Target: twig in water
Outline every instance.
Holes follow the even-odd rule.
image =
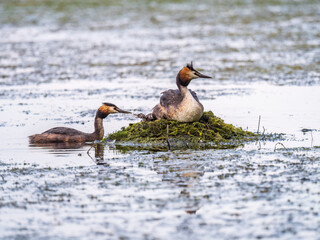
[[[167,123],[167,130],[166,139],[168,147],[168,151],[169,150],[171,149],[169,141],[169,126]]]
[[[288,150],[284,145],[283,143],[280,142],[276,143],[274,148],[274,152],[278,149],[276,148],[278,144],[282,146],[283,146],[284,149],[288,151]]]
[[[90,154],[90,150],[94,147],[95,147],[95,143],[93,143],[89,149],[88,148],[87,154],[94,163],[96,163],[94,159],[92,158]]]
[[[92,148],[94,145],[93,143],[89,149],[88,149],[87,153],[90,157],[89,153]]]
[[[313,147],[313,134],[311,130],[311,147]]]
[[[260,123],[261,119],[261,115],[259,115],[258,126],[257,132],[259,135]]]

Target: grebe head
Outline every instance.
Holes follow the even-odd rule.
[[[115,105],[110,103],[103,103],[103,105],[98,109],[97,114],[98,117],[104,119],[102,118],[106,118],[109,114],[116,113],[132,113],[127,111],[122,110]]]
[[[188,86],[188,85],[192,79],[201,78],[212,78],[212,77],[202,74],[193,68],[193,64],[191,61],[191,64],[187,64],[186,66],[181,69],[178,75],[179,76],[180,84],[184,86]]]

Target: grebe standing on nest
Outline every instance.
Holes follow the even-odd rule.
[[[182,122],[194,122],[200,120],[203,114],[203,106],[200,102],[195,92],[187,88],[192,79],[201,78],[212,78],[203,74],[202,74],[193,68],[192,62],[181,69],[177,75],[176,82],[178,89],[174,90],[170,89],[162,93],[162,95],[160,99],[160,103],[155,106],[152,113],[147,115],[141,114],[136,115],[145,120],[150,121],[158,119],[165,119],[176,120]]]
[[[91,142],[95,140],[102,140],[104,135],[103,119],[107,117],[109,114],[116,113],[132,113],[130,112],[119,109],[116,105],[109,103],[103,103],[103,105],[97,110],[94,123],[95,131],[92,133],[85,133],[72,128],[58,127],[53,128],[46,131],[41,134],[36,134],[29,137],[31,143],[54,143],[71,142],[78,143]]]

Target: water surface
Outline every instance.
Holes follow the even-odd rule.
[[[319,186],[320,118],[318,107],[320,100],[320,4],[316,1],[202,1],[198,3],[191,1],[86,1],[82,0],[58,1],[15,1],[3,0],[0,6],[0,239],[7,239],[262,239],[318,239],[320,234],[320,190]],[[257,131],[261,115],[259,132],[285,134],[283,140],[252,142],[236,149],[222,150],[151,152],[147,151],[127,151],[118,149],[113,145],[52,146],[42,147],[29,145],[27,136],[58,126],[66,126],[88,132],[92,131],[95,112],[102,102],[110,102],[135,113],[148,113],[159,100],[160,93],[169,88],[175,88],[175,77],[180,68],[190,61],[202,72],[215,78],[195,80],[189,85],[198,95],[206,110],[211,110],[227,122],[251,131]],[[104,121],[106,135],[138,120],[132,115],[111,115]]]

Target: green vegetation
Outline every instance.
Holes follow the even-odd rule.
[[[154,147],[159,148],[191,148],[195,149],[214,148],[231,148],[236,147],[246,141],[254,139],[257,135],[249,131],[245,131],[241,128],[237,128],[230,124],[226,124],[222,119],[217,117],[210,111],[205,113],[199,122],[187,123],[163,119],[150,122],[140,122],[128,125],[129,126],[109,135],[107,139],[116,140],[118,144],[125,145],[130,148],[137,148],[137,149]]]

